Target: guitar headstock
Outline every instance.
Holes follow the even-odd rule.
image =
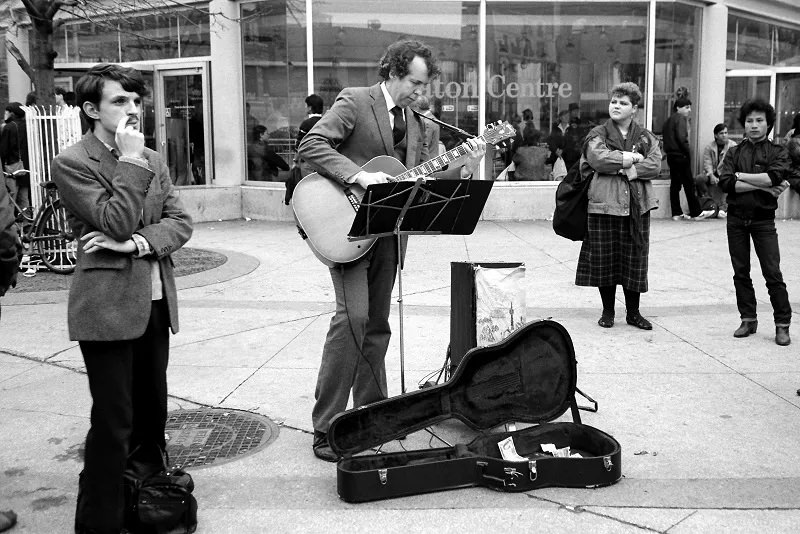
[[[486,129],[482,137],[483,137],[486,143],[497,144],[507,139],[514,137],[517,133],[513,125],[506,121],[499,121],[487,125]]]

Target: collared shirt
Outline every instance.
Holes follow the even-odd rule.
[[[163,299],[163,287],[160,275],[160,266],[157,260],[153,255],[152,248],[146,238],[140,234],[134,232],[132,239],[138,251],[134,254],[134,258],[141,258],[150,263],[151,281],[152,295],[151,300],[155,301]],[[118,150],[103,141],[101,141],[109,150],[120,161],[129,163],[151,170],[147,160],[138,158],[122,156],[118,157]],[[143,226],[143,210],[140,216],[140,221]]]
[[[387,109],[390,123],[390,126],[393,130],[394,126],[395,116],[392,110],[396,105],[393,99],[387,90],[385,82],[381,82],[380,87],[383,94],[387,105]],[[402,113],[405,121],[405,109],[401,108]]]
[[[393,99],[387,90],[385,82],[381,82],[380,87],[385,99],[390,126],[390,130],[394,128],[395,115],[391,111],[396,105]],[[360,171],[344,180],[348,183],[353,183],[366,171]],[[401,110],[405,119],[405,111],[402,107]]]

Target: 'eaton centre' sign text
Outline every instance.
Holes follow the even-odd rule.
[[[572,94],[572,84],[565,82],[542,82],[538,83],[530,82],[513,82],[506,84],[504,75],[497,74],[489,77],[487,81],[487,95],[494,98],[499,98],[505,95],[510,98],[525,97],[552,98],[557,96],[561,98],[569,98]],[[439,79],[435,79],[431,84],[431,92],[434,97],[441,98],[478,97],[477,81],[462,83],[452,81],[446,83]]]

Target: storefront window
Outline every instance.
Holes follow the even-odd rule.
[[[675,3],[661,3],[657,5],[656,16],[654,84],[653,93],[653,113],[652,126],[653,132],[660,135],[665,121],[672,113],[672,106],[678,93],[686,96],[696,104],[697,100],[698,59],[699,49],[695,44],[699,41],[702,12],[701,8]]]
[[[746,68],[750,66],[761,66],[765,65],[786,66],[800,65],[800,30],[796,27],[789,27],[737,15],[731,13],[728,18],[728,40],[727,52],[728,68]]]
[[[547,3],[491,2],[487,4],[487,73],[486,121],[506,120],[515,124],[520,132],[515,148],[495,151],[492,165],[495,176],[515,160],[514,172],[507,175],[513,180],[550,180],[555,151],[547,143],[557,138],[558,123],[575,125],[567,141],[570,163],[574,158],[582,139],[592,126],[602,123],[608,116],[609,91],[617,82],[632,81],[645,90],[648,3],[628,2],[577,3],[557,2]],[[639,121],[643,119],[643,101]]]
[[[54,36],[54,48],[58,52],[55,63],[76,63],[119,62],[194,57],[210,55],[209,18],[207,6],[201,4],[191,9],[172,9],[144,14],[135,14],[103,22],[68,22]]]
[[[478,2],[416,0],[399,2],[390,0],[363,1],[349,0],[314,5],[313,15],[315,82],[316,93],[323,97],[326,109],[332,104],[341,89],[352,86],[368,86],[379,82],[378,62],[390,44],[401,39],[417,39],[432,47],[442,74],[429,85],[432,112],[443,120],[472,133],[478,133]],[[440,137],[448,150],[461,142],[443,129]]]
[[[210,56],[209,15],[205,9],[177,10],[169,13],[162,12],[132,17],[120,22],[120,34],[122,61],[152,60],[168,58]]]
[[[294,143],[298,126],[306,116],[307,76],[306,36],[304,3],[285,0],[269,0],[241,5],[246,120],[245,124],[248,147],[248,180],[285,181],[287,174],[275,160],[274,155],[290,165],[294,154]]]

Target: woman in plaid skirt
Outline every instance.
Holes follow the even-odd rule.
[[[639,313],[640,294],[648,289],[647,275],[649,246],[650,210],[657,208],[658,202],[654,195],[651,180],[660,175],[661,155],[657,139],[634,120],[643,95],[636,84],[628,82],[617,85],[611,90],[609,108],[610,119],[591,130],[584,141],[581,160],[582,172],[594,173],[589,185],[587,232],[581,248],[576,275],[576,285],[598,287],[604,309],[597,324],[607,329],[614,325],[616,285],[622,285],[625,298],[627,323],[642,329],[651,330],[653,325]]]

